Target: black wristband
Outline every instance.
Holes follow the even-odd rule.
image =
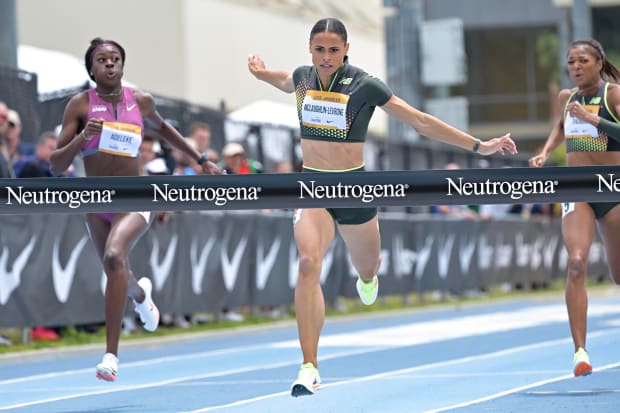
[[[201,165],[208,161],[208,159],[206,155],[202,154],[198,160],[197,161],[198,165]]]
[[[477,139],[472,149],[473,154],[474,153],[477,153],[479,149],[479,147],[481,143],[480,139]]]

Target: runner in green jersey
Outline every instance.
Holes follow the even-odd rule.
[[[312,57],[312,66],[302,66],[292,72],[267,69],[262,59],[255,54],[248,57],[248,69],[258,79],[266,82],[285,92],[296,94],[298,114],[301,130],[301,142],[304,170],[328,172],[343,172],[359,170],[364,167],[363,150],[368,124],[377,105],[395,118],[413,127],[422,135],[484,155],[507,152],[513,154],[517,152],[515,143],[508,134],[484,142],[443,122],[435,117],[414,108],[398,97],[380,80],[369,75],[359,68],[349,65],[347,55],[349,48],[346,29],[342,22],[333,18],[324,18],[315,24],[310,33],[309,50]],[[291,387],[292,396],[311,395],[320,385],[317,357],[319,337],[325,319],[325,306],[319,278],[323,258],[335,236],[334,219],[350,255],[352,264],[358,272],[357,289],[363,303],[369,305],[375,302],[378,291],[377,273],[380,265],[380,237],[376,209],[343,210],[320,209],[296,210],[294,225],[294,235],[299,254],[298,280],[295,290],[295,307],[303,361],[297,378]]]

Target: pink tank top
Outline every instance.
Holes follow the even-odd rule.
[[[143,127],[143,118],[131,87],[123,87],[123,100],[117,103],[116,115],[112,103],[104,101],[96,94],[95,89],[88,90],[89,104],[88,119],[104,119],[104,131],[100,134],[94,136],[83,144],[81,154],[83,158],[98,152],[104,152],[122,156],[136,157],[144,134]]]

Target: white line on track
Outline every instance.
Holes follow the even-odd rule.
[[[180,383],[186,381],[197,380],[243,373],[260,370],[284,367],[299,364],[299,358],[266,365],[255,365],[242,368],[226,370],[196,375],[183,376],[172,379],[164,380],[137,385],[123,386],[116,386],[110,389],[95,391],[86,391],[54,397],[36,400],[8,405],[0,406],[0,411],[14,409],[72,399],[91,396],[163,386]],[[77,372],[94,372],[93,368],[76,370],[25,377],[20,381],[27,381],[28,378],[32,379],[51,378],[74,374]],[[322,358],[322,360],[363,354],[375,351],[386,350],[384,349],[371,348],[352,351],[344,351],[332,354]],[[183,359],[192,358],[191,354],[186,356],[165,357],[138,362],[123,364],[124,368],[129,365],[133,366],[142,365],[152,365],[150,361],[160,362],[178,359]],[[196,354],[206,354],[242,351],[240,349],[200,353]],[[249,346],[256,348],[270,348],[273,346]],[[15,383],[17,379],[8,381]],[[0,381],[0,385],[4,383]]]
[[[516,353],[521,352],[564,344],[572,342],[571,338],[566,338],[525,345],[476,356],[470,356],[457,359],[449,360],[402,369],[390,371],[372,375],[334,382],[322,385],[321,388],[340,386],[355,383],[384,379],[430,369],[494,358],[506,356]],[[269,394],[225,404],[206,407],[200,409],[183,412],[184,413],[203,413],[227,409],[228,408],[249,404],[268,399],[285,395],[290,398],[290,391]],[[591,338],[608,334],[611,330],[605,330],[588,334]],[[572,377],[572,375],[563,375],[558,378],[551,379],[551,381],[557,381]],[[544,382],[538,382],[531,385],[524,386],[523,389],[534,387]],[[616,366],[611,365],[598,369],[594,370],[597,371]],[[518,391],[522,388],[520,388],[514,391]]]
[[[473,400],[439,408],[425,411],[424,413],[438,413],[460,408],[468,407],[480,403],[526,390],[532,388],[544,385],[551,383],[570,379],[574,377],[573,374],[569,374],[545,380],[538,381],[527,385],[518,387]],[[612,363],[592,370],[595,373],[614,368],[620,366],[620,363]]]

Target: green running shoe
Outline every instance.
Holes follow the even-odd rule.
[[[574,376],[577,377],[582,376],[586,376],[592,373],[592,366],[591,366],[588,354],[585,349],[580,347],[574,355]]]
[[[301,365],[298,375],[297,380],[294,381],[291,387],[291,396],[294,397],[305,396],[314,394],[315,391],[319,389],[321,382],[320,376],[317,368],[311,363],[306,363]]]
[[[375,301],[377,297],[378,293],[378,278],[376,274],[370,281],[364,282],[358,275],[358,279],[356,283],[357,292],[363,304],[368,305],[372,305]]]

